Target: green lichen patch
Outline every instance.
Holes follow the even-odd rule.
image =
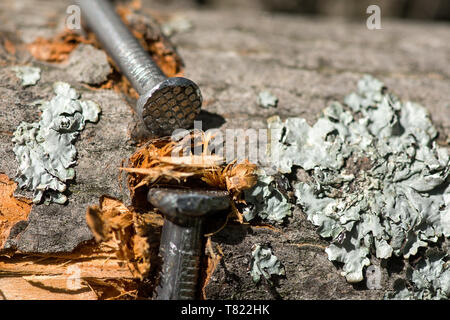
[[[252,278],[255,283],[259,283],[261,281],[261,277],[265,278],[270,285],[272,282],[271,280],[273,275],[280,276],[285,275],[285,269],[284,267],[275,255],[273,255],[271,248],[267,246],[259,244],[256,244],[253,249],[252,254],[252,260],[250,274]]]
[[[40,68],[27,66],[16,66],[12,67],[12,69],[16,74],[16,75],[22,82],[21,81],[22,86],[29,86],[34,85],[39,81],[41,72]]]
[[[313,126],[309,126],[305,120],[300,118],[289,118],[283,121],[276,117],[269,119],[269,128],[275,129],[271,142],[272,157],[276,153],[273,164],[280,171],[286,173],[291,172],[293,166],[300,166],[310,174],[311,181],[299,182],[294,186],[297,202],[303,209],[322,237],[330,238],[332,243],[326,250],[329,260],[343,262],[343,274],[349,282],[360,282],[363,278],[363,268],[370,264],[369,258],[371,254],[381,259],[386,259],[394,255],[406,258],[417,254],[419,248],[435,242],[441,237],[450,236],[449,169],[450,158],[447,149],[439,147],[435,142],[437,133],[425,108],[413,102],[402,102],[387,90],[381,81],[366,75],[358,84],[358,91],[346,97],[345,105],[338,102],[332,103]]]
[[[244,220],[248,221],[252,220],[256,217],[274,222],[282,222],[284,218],[291,215],[291,209],[292,205],[288,201],[287,197],[276,184],[274,176],[267,175],[263,169],[257,171],[257,182],[254,187],[244,190],[244,198],[247,204],[243,211]]]
[[[264,108],[274,108],[277,106],[278,102],[278,98],[270,92],[268,91],[263,91],[258,94],[258,105]]]
[[[401,280],[397,285],[396,291],[387,293],[385,296],[386,299],[393,299],[406,300],[413,299],[428,300],[441,299],[446,300],[450,298],[450,263],[448,260],[448,255],[446,254],[430,250],[430,253],[413,268],[409,268],[407,274],[408,281],[406,282]]]
[[[67,189],[66,182],[75,177],[75,171],[72,167],[76,162],[77,153],[74,143],[80,132],[84,129],[86,121],[97,122],[100,108],[95,102],[79,100],[80,96],[69,84],[62,82],[56,82],[54,86],[55,97],[48,101],[41,102],[40,108],[42,112],[40,121],[36,123],[30,123],[22,122],[14,132],[13,141],[15,145],[13,149],[19,166],[17,172],[16,181],[19,187],[33,192],[33,203],[39,203],[43,201],[47,204],[52,202],[62,204],[67,201],[67,197],[62,193]]]

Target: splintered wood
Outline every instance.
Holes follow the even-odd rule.
[[[222,259],[223,255],[222,250],[218,244],[215,250],[213,249],[211,239],[209,236],[206,243],[206,254],[203,260],[204,268],[201,272],[200,277],[201,298],[205,300],[207,299],[206,291],[206,287],[211,279],[212,275]]]
[[[138,276],[145,273],[148,268],[148,252],[157,245],[154,240],[141,237],[142,234],[153,234],[156,238],[157,232],[148,232],[147,229],[154,225],[161,226],[162,220],[158,215],[153,219],[145,215],[137,217],[128,211],[128,215],[112,222],[106,221],[108,226],[105,231],[104,242],[100,243],[90,242],[80,247],[71,253],[61,254],[34,255],[7,251],[0,255],[0,299],[56,299],[60,300],[69,299],[135,299],[138,295],[148,297],[151,293],[139,292],[141,285]],[[15,198],[13,194],[17,185],[4,174],[0,174],[0,246],[3,247],[4,243],[8,237],[11,229],[17,222],[26,220],[31,210],[32,201],[24,198]],[[102,198],[99,206],[107,211],[127,210],[121,203],[113,199]],[[117,238],[110,237],[105,233],[111,229],[119,230],[119,243]],[[135,224],[134,233],[128,231],[130,222]],[[133,252],[127,251],[127,247],[132,248]],[[128,246],[124,248],[121,244]]]
[[[136,290],[138,284],[125,264],[115,256],[115,251],[108,242],[100,245],[90,242],[71,253],[36,256],[17,253],[10,257],[6,256],[0,256],[0,298],[11,300],[20,299],[35,299],[66,300],[87,299],[92,300],[114,298],[125,292],[125,288],[118,290],[118,284],[122,283],[123,287],[133,285]]]
[[[199,187],[226,190],[230,193],[233,203],[241,201],[241,191],[250,188],[256,183],[256,165],[251,163],[246,160],[240,163],[233,161],[229,165],[225,163],[223,158],[212,153],[209,147],[213,137],[202,132],[194,131],[178,141],[172,141],[167,138],[152,140],[136,152],[130,159],[127,167],[120,168],[128,173],[128,184],[133,198],[137,198],[147,190],[151,187],[172,185],[186,188]],[[238,212],[234,212],[241,222],[242,218]],[[138,192],[142,188],[144,192]]]
[[[145,215],[137,219],[135,231],[138,234],[127,234],[127,216],[112,223],[107,222],[110,228],[120,229],[120,225],[125,227],[119,242],[115,238],[106,236],[104,242],[98,243],[91,241],[81,246],[71,253],[34,255],[7,251],[0,254],[0,299],[47,299],[51,300],[102,299],[133,299],[151,296],[152,287],[144,288],[136,275],[145,272],[147,261],[145,257],[147,252],[153,248],[152,241],[140,237],[141,234],[148,234],[144,230],[161,220],[159,216],[154,220],[149,221]],[[14,198],[13,193],[17,185],[5,175],[0,173],[0,226],[1,244],[7,239],[11,228],[17,221],[26,220],[31,209],[31,200]],[[124,206],[114,199],[102,198],[99,206],[107,210],[119,210]],[[120,244],[125,243],[134,250],[131,254]],[[157,236],[156,232],[150,234]]]
[[[130,271],[134,277],[142,279],[147,276],[152,266],[151,262],[156,260],[159,244],[159,237],[161,228],[163,224],[163,220],[161,216],[153,212],[141,213],[137,213],[128,209],[119,201],[104,197],[100,202],[100,206],[93,206],[88,208],[86,216],[87,223],[98,242],[109,241],[114,244],[117,258],[126,262]]]

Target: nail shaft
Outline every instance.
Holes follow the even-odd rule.
[[[166,79],[166,77],[147,52],[143,48],[122,21],[108,1],[102,0],[77,0],[82,9],[83,17],[102,45],[120,69],[130,81],[133,86],[140,95],[151,89],[160,82]]]
[[[162,233],[160,247],[160,255],[163,260],[163,264],[156,299],[161,300],[167,300],[178,299],[189,300],[198,298],[197,294],[198,280],[203,247],[203,224],[207,215],[227,209],[231,203],[227,192],[199,190],[195,191],[157,188],[149,190],[148,197],[149,202],[163,213],[165,220]]]
[[[179,225],[166,219],[164,225],[161,238],[160,253],[163,263],[159,285],[157,289],[157,300],[190,300],[196,298],[197,286],[201,253],[203,248],[201,238],[202,223],[201,219],[197,219],[193,224],[187,227]]]

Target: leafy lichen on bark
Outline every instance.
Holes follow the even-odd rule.
[[[42,102],[40,108],[42,112],[41,119],[38,123],[30,123],[22,122],[14,133],[13,141],[15,145],[13,149],[19,164],[16,180],[20,187],[34,192],[33,203],[39,203],[43,201],[47,204],[52,202],[63,204],[67,201],[67,197],[62,193],[67,189],[66,182],[75,177],[75,171],[72,167],[76,162],[77,151],[73,143],[85,126],[86,121],[97,122],[100,111],[100,107],[95,102],[79,100],[79,95],[69,84],[57,81],[54,86],[55,97],[47,102]]]
[[[389,292],[385,295],[385,299],[408,300],[412,299],[429,300],[450,299],[450,263],[448,260],[448,254],[443,253],[435,250],[430,250],[427,253],[425,258],[421,260],[415,268],[409,268],[407,271],[407,275],[408,281],[400,280],[398,281],[396,291],[394,292]]]
[[[302,118],[289,118],[283,122],[278,118],[270,118],[269,127],[280,129],[271,141],[272,149],[280,154],[274,163],[281,172],[289,172],[295,164],[310,172],[313,182],[300,182],[294,185],[298,204],[303,208],[311,222],[319,227],[318,232],[322,237],[331,238],[332,242],[326,250],[329,259],[344,263],[342,273],[350,283],[363,280],[363,268],[370,264],[369,256],[372,252],[377,258],[386,259],[394,255],[406,258],[417,254],[419,248],[438,241],[439,237],[448,237],[450,233],[449,222],[448,180],[450,160],[447,149],[437,146],[435,140],[437,133],[425,108],[413,102],[402,102],[395,96],[389,93],[382,82],[367,75],[358,84],[358,91],[347,96],[345,100],[346,106],[338,102],[333,103],[323,111],[322,117],[311,127]]]
[[[261,281],[261,276],[267,281],[271,284],[271,279],[273,275],[280,276],[285,276],[285,269],[280,260],[272,253],[272,249],[266,245],[256,244],[253,249],[252,254],[252,267],[250,273],[254,282],[257,283]]]
[[[22,80],[22,86],[26,87],[27,86],[34,85],[39,81],[41,72],[40,68],[28,66],[15,66],[11,69],[16,73],[16,76]]]

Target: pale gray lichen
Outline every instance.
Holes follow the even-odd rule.
[[[56,96],[49,101],[45,101],[39,106],[42,111],[41,120],[36,123],[21,123],[14,133],[13,141],[15,145],[13,150],[19,163],[16,180],[20,188],[33,191],[33,203],[39,203],[43,201],[47,204],[52,202],[62,204],[66,202],[67,198],[63,193],[66,189],[66,182],[75,177],[75,170],[71,167],[75,164],[77,152],[73,143],[85,126],[85,121],[96,122],[101,111],[99,106],[95,102],[79,100],[80,96],[68,83],[58,82],[53,85]]]
[[[264,108],[267,108],[276,107],[278,103],[278,98],[270,92],[268,91],[263,91],[258,94],[258,105]]]
[[[389,299],[405,300],[416,299],[424,300],[441,299],[445,300],[450,299],[450,262],[449,262],[446,254],[434,251],[431,251],[431,253],[427,253],[426,259],[421,260],[415,268],[408,268],[407,273],[408,283],[402,280],[397,285],[396,291],[387,293],[384,298]],[[408,286],[412,287],[409,290]]]
[[[257,283],[261,281],[261,276],[265,278],[270,285],[272,283],[271,279],[273,275],[281,276],[285,275],[285,269],[284,267],[275,255],[274,256],[270,247],[264,245],[256,244],[253,249],[252,254],[252,258],[250,274],[254,282]]]
[[[17,77],[22,80],[22,86],[27,86],[34,85],[39,81],[41,72],[40,68],[27,66],[15,66],[11,69],[15,72]]]
[[[349,121],[348,117],[350,114],[344,113],[338,115],[343,123],[336,123],[326,118],[319,119],[313,127],[309,126],[305,119],[299,118],[288,118],[283,123],[277,115],[268,119],[268,126],[271,133],[270,150],[271,152],[270,157],[273,165],[282,173],[290,173],[293,165],[300,166],[307,170],[317,167],[324,168],[338,169],[343,166],[345,157],[349,152],[343,149],[343,144],[348,130],[344,125]]]
[[[370,264],[369,254],[373,252],[378,258],[387,259],[393,254],[407,258],[417,253],[420,247],[426,247],[429,242],[436,242],[441,235],[448,237],[450,230],[449,188],[448,183],[450,158],[447,149],[438,147],[434,141],[437,133],[426,110],[420,105],[410,102],[403,103],[393,95],[388,93],[381,82],[367,75],[358,84],[358,92],[348,96],[345,101],[349,109],[336,101],[325,109],[321,118],[311,127],[302,118],[290,118],[283,122],[277,117],[269,119],[269,128],[273,129],[271,144],[272,155],[279,153],[273,164],[283,173],[291,172],[292,165],[299,166],[308,171],[313,179],[297,183],[294,187],[297,200],[313,224],[319,227],[318,231],[321,236],[331,238],[333,243],[326,249],[329,259],[343,263],[343,274],[349,282],[360,282],[363,278],[362,269]]]
[[[161,31],[166,37],[170,37],[176,34],[185,32],[190,31],[193,27],[193,25],[190,19],[183,15],[176,15],[172,17],[167,21],[161,24]]]
[[[291,215],[291,205],[288,201],[288,198],[279,189],[276,184],[274,176],[267,175],[263,169],[259,169],[257,173],[257,183],[250,189],[244,190],[244,198],[247,204],[243,211],[244,220],[249,221],[258,216],[263,219],[271,221],[281,222],[285,217]]]

